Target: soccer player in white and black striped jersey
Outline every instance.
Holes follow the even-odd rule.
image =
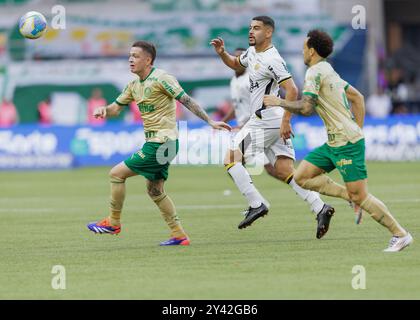
[[[226,114],[221,121],[226,122],[236,118],[237,126],[232,131],[232,135],[233,135],[242,128],[251,117],[250,96],[250,85],[248,73],[246,69],[235,70],[235,75],[231,78],[230,85],[230,95],[232,104],[232,108]],[[263,157],[264,168],[269,175],[279,180],[283,180],[278,176],[274,167],[268,159],[264,154],[258,155]],[[241,150],[245,158],[245,165],[253,166],[257,162],[254,155],[250,152],[245,153],[244,150]],[[233,54],[237,57],[244,53],[247,49],[243,48],[236,48]],[[241,147],[245,147],[244,142]]]
[[[243,54],[238,57],[233,56],[226,52],[223,39],[219,38],[214,39],[210,42],[219,56],[226,65],[234,70],[247,68],[250,84],[250,101],[251,117],[235,137],[225,160],[225,166],[241,193],[247,198],[249,206],[244,219],[237,228],[241,229],[250,225],[257,219],[267,214],[269,209],[269,204],[255,187],[249,174],[242,164],[243,155],[241,151],[241,145],[244,141],[248,141],[249,145],[247,149],[254,154],[264,152],[274,167],[278,176],[295,190],[300,197],[310,205],[311,209],[315,214],[326,213],[332,215],[335,209],[324,203],[320,198],[318,193],[303,189],[293,181],[295,154],[291,140],[292,130],[290,122],[291,113],[280,110],[282,108],[266,108],[263,103],[264,94],[278,94],[280,85],[286,92],[286,100],[296,100],[298,92],[297,88],[286,66],[285,62],[271,42],[275,26],[274,20],[267,16],[259,16],[252,19],[249,29],[249,47]],[[321,234],[317,234],[318,239],[324,235],[326,231]]]

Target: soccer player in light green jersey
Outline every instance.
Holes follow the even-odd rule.
[[[306,72],[302,100],[294,101],[289,101],[270,95],[264,96],[264,104],[271,106],[280,106],[291,112],[309,116],[315,110],[323,121],[328,133],[328,142],[309,153],[299,165],[295,174],[295,180],[303,188],[313,190],[325,195],[331,196],[353,201],[369,214],[376,221],[388,229],[392,235],[389,246],[383,251],[390,252],[400,251],[409,245],[413,240],[412,236],[398,223],[384,203],[368,192],[367,179],[367,172],[365,162],[365,143],[362,129],[365,115],[364,98],[360,92],[342,79],[325,59],[333,52],[333,41],[327,33],[319,30],[311,30],[304,42],[303,55],[305,64],[309,67]],[[336,169],[338,169],[345,183],[345,187],[336,183],[324,174]],[[328,229],[331,217],[327,215],[323,216],[324,228]]]
[[[129,58],[130,71],[139,77],[131,81],[113,103],[107,106],[97,108],[94,112],[95,117],[103,118],[117,116],[130,102],[135,101],[138,106],[143,118],[146,142],[140,150],[124,161],[113,167],[109,174],[111,186],[110,209],[110,215],[101,221],[88,224],[88,228],[95,233],[118,234],[121,230],[120,218],[125,196],[125,180],[131,176],[141,175],[146,178],[147,190],[148,194],[158,207],[171,232],[170,239],[161,243],[161,245],[189,245],[190,241],[178,218],[174,204],[164,190],[164,184],[168,177],[168,170],[170,163],[175,157],[178,151],[178,133],[176,119],[176,100],[180,101],[188,109],[215,129],[224,129],[231,130],[230,126],[224,122],[211,120],[203,109],[191,98],[184,91],[174,76],[161,69],[157,69],[153,65],[156,55],[156,49],[153,44],[145,41],[137,41],[131,48]]]

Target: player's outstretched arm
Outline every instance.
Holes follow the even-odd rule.
[[[305,116],[309,116],[314,112],[317,102],[317,98],[309,95],[303,95],[303,99],[295,101],[288,101],[280,98],[273,95],[264,95],[264,104],[267,106],[271,106],[275,107],[279,106],[292,113],[300,114]]]
[[[113,103],[107,106],[95,108],[93,115],[96,118],[103,118],[114,117],[119,115],[123,108],[123,106],[116,104],[118,103],[113,102]]]
[[[235,118],[235,109],[231,106],[230,110],[228,112],[223,118],[221,121],[226,122],[227,122]]]
[[[240,64],[236,56],[231,55],[225,51],[224,42],[222,38],[219,37],[211,40],[210,43],[214,48],[216,52],[227,66],[234,70],[242,70],[243,68]]]
[[[205,121],[206,122],[215,129],[225,129],[230,131],[231,127],[227,124],[225,122],[219,121],[215,121],[209,118],[209,117],[203,108],[194,100],[187,94],[184,94],[179,100],[183,105],[198,117]]]
[[[363,128],[365,113],[365,107],[364,96],[356,89],[350,85],[349,86],[346,91],[347,100],[351,102],[352,111],[356,122],[360,128]]]

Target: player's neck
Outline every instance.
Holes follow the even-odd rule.
[[[269,42],[265,42],[260,45],[259,46],[255,45],[255,50],[257,53],[266,51],[268,49],[272,47],[273,45],[271,41]]]
[[[138,75],[141,81],[143,81],[148,77],[151,72],[153,68],[152,66],[148,66],[150,67],[146,67],[143,71],[138,73],[137,75]]]
[[[326,61],[326,59],[319,56],[315,58],[314,58],[309,65],[310,67],[322,61]]]

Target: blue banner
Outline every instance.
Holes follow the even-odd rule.
[[[56,126],[21,125],[0,129],[0,170],[25,169],[61,169],[85,166],[113,165],[125,159],[135,152],[139,150],[145,141],[143,127],[138,125],[129,125],[122,123],[112,123],[102,126],[76,126],[72,127]],[[383,120],[366,118],[364,129],[366,144],[366,156],[367,160],[392,161],[415,161],[420,160],[420,116],[394,116]],[[209,126],[200,124],[189,125],[185,122],[179,121],[180,147],[179,154],[172,164],[187,164],[194,165],[217,164],[221,165],[231,137],[231,133],[212,130]],[[325,143],[327,135],[320,117],[293,117],[293,129],[296,136],[293,140],[297,160],[302,159],[308,152]]]

